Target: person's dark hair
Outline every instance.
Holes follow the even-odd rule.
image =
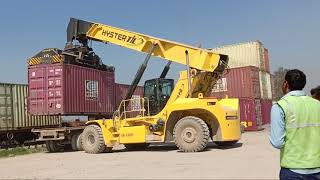
[[[311,93],[312,96],[320,96],[320,86],[316,86],[318,87],[311,89],[310,93]]]
[[[301,90],[305,87],[306,83],[306,78],[305,74],[301,71],[297,69],[293,69],[288,71],[285,76],[285,79],[288,83],[289,87],[291,91],[296,90]]]

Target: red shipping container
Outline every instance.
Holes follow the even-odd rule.
[[[265,67],[264,68],[266,72],[270,72],[270,66],[269,53],[267,48],[264,48],[264,63]]]
[[[59,114],[64,115],[109,115],[113,113],[115,106],[114,97],[115,83],[114,72],[110,72],[79,66],[68,64],[39,64],[41,65],[29,66],[28,71],[29,92],[28,103],[28,110],[30,114],[37,115],[55,115]]]
[[[116,108],[118,108],[121,102],[126,96],[129,89],[130,85],[120,84],[116,84],[115,89],[115,98]],[[140,114],[139,109],[140,111],[142,107],[141,107],[142,105],[140,100],[136,101],[125,102],[130,104],[126,107],[126,111],[130,111],[126,113],[126,117],[134,117]],[[143,86],[137,86],[133,95],[131,99],[135,99],[135,98],[139,99],[143,97],[144,93],[144,89]]]
[[[115,88],[115,101],[116,107],[118,107],[123,99],[124,99],[127,94],[127,93],[129,89],[130,85],[122,84],[120,84],[116,83]],[[135,97],[139,98],[143,97],[144,91],[144,90],[143,86],[137,86],[137,87],[133,95],[133,99]]]
[[[251,66],[245,66],[247,67],[235,68],[229,69],[225,75],[219,80],[218,81],[212,90],[211,96],[213,97],[220,98],[224,98],[227,96],[230,98],[236,98],[240,97],[249,98],[261,98],[260,83],[259,74],[259,70],[257,67]]]
[[[240,119],[241,123],[245,128],[246,131],[256,131],[262,129],[262,121],[261,104],[261,100],[259,99],[245,98],[241,98],[239,99],[240,113]]]
[[[262,116],[262,122],[263,126],[265,124],[269,124],[271,119],[271,112],[272,104],[272,100],[261,100],[261,104]]]

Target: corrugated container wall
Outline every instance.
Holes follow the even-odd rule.
[[[242,67],[247,66],[254,66],[264,71],[269,71],[269,65],[266,65],[265,60],[264,58],[267,57],[264,52],[265,48],[264,48],[262,43],[258,41],[251,41],[253,42],[242,43],[230,45],[214,48],[211,50],[217,53],[225,54],[229,56],[229,62],[228,64],[230,68]]]
[[[27,109],[26,104],[27,106],[28,86],[26,85],[16,84],[12,84],[0,83],[0,131],[12,130],[28,128],[41,127],[58,126],[61,122],[61,116],[35,116],[27,114]]]
[[[261,92],[259,74],[259,69],[256,67],[250,66],[246,66],[248,67],[235,68],[229,69],[223,77],[217,82],[212,90],[211,96],[218,98],[223,98],[227,96],[231,98],[240,98],[238,97],[247,98],[261,98]]]
[[[129,89],[130,85],[122,84],[118,84],[118,82],[115,86],[115,101],[116,107],[118,107],[123,99],[124,99]],[[133,98],[139,98],[143,97],[144,91],[144,90],[143,86],[137,86],[137,87],[133,95]]]
[[[62,64],[59,63],[55,64],[44,64],[29,66],[28,70],[29,92],[29,104],[28,109],[31,114],[38,115],[58,115],[109,115],[113,113],[115,105],[114,99],[115,81],[114,72],[103,71],[91,68],[67,64]]]
[[[262,124],[269,124],[271,119],[271,112],[272,104],[272,100],[268,100],[264,99],[265,100],[261,100],[261,104],[262,116]]]
[[[260,99],[244,98],[239,98],[240,112],[240,119],[241,123],[245,128],[246,131],[254,131],[262,129],[262,112],[261,114],[262,109],[261,105],[261,101]]]

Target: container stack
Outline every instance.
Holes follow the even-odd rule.
[[[212,49],[215,53],[225,54],[229,56],[229,68],[221,79],[216,84],[212,91],[211,96],[218,98],[223,98],[227,97],[232,98],[239,98],[240,112],[240,118],[242,123],[247,131],[254,131],[262,129],[262,125],[270,123],[270,113],[272,104],[273,92],[271,86],[271,79],[268,49],[266,49],[260,41],[253,41],[251,42],[243,43],[225,46]]]

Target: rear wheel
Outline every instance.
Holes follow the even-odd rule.
[[[219,146],[225,147],[226,146],[232,146],[238,142],[237,140],[233,141],[215,141],[214,143]]]
[[[48,151],[48,152],[52,153],[53,152],[59,152],[63,150],[63,146],[59,145],[60,144],[56,141],[46,141],[46,147]]]
[[[88,125],[84,130],[81,138],[82,146],[85,152],[95,154],[104,152],[106,147],[104,141],[101,128],[95,125]]]
[[[80,151],[84,149],[82,149],[81,134],[74,134],[71,138],[71,144],[72,150],[76,151]]]
[[[181,151],[186,152],[198,152],[203,150],[206,148],[210,135],[209,129],[206,123],[201,119],[197,117],[192,116],[188,116],[179,120],[176,125],[175,125],[173,134],[175,143],[176,145]]]

